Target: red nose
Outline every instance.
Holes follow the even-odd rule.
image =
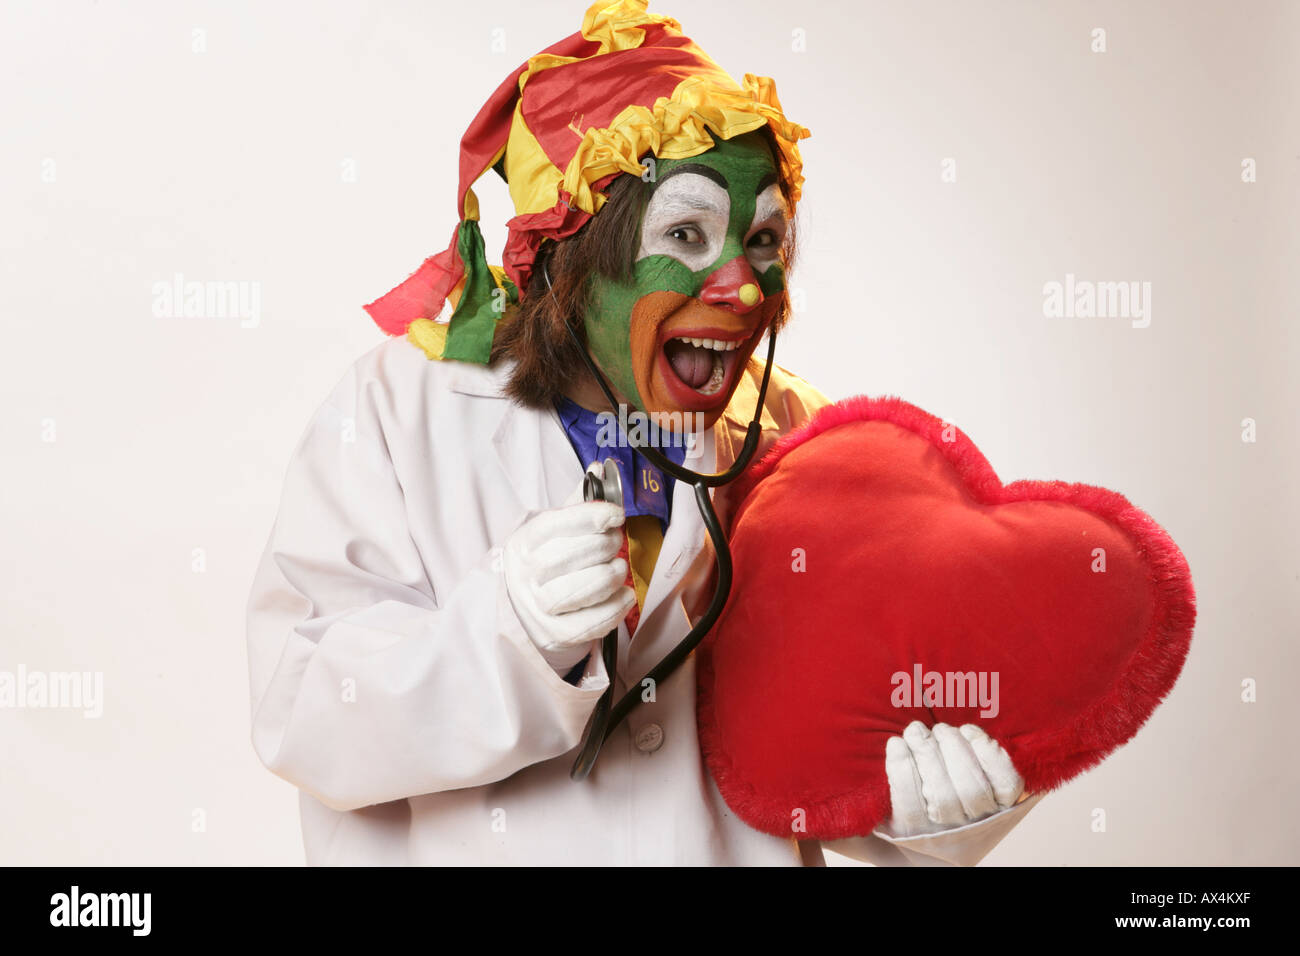
[[[744,255],[737,257],[714,271],[707,279],[698,297],[701,301],[716,307],[727,308],[738,314],[745,314],[756,308],[763,298],[753,271]],[[747,296],[751,301],[747,305],[741,295],[742,288],[750,285],[754,286]]]

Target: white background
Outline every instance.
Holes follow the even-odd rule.
[[[383,339],[361,308],[446,245],[455,222],[457,142],[474,113],[511,68],[580,26],[584,2],[17,3],[0,6],[0,259],[1,669],[103,671],[104,717],[57,710],[0,709],[0,864],[301,863],[295,790],[260,766],[250,744],[243,607],[292,449],[312,412],[354,359]],[[1297,264],[1300,260],[1300,3],[898,3],[654,2],[728,70],[773,76],[788,116],[808,127],[802,257],[790,280],[807,304],[781,341],[778,360],[833,396],[896,394],[964,428],[1004,478],[1059,478],[1116,488],[1168,529],[1190,561],[1200,607],[1191,653],[1176,690],[1139,735],[1102,765],[1046,798],[986,861],[1003,864],[1300,863],[1292,702],[1298,669]],[[1152,321],[1044,318],[1042,286],[1069,273],[1088,280],[1152,282]],[[152,288],[179,272],[188,280],[258,282],[261,322],[155,317]],[[478,188],[491,258],[497,262],[510,209],[504,185],[490,176]],[[1240,701],[1243,679],[1258,681],[1258,703]],[[1244,157],[1257,160],[1258,182],[1240,181]],[[1106,29],[1107,52],[1090,52],[1093,28]],[[956,159],[957,182],[940,181],[943,158]],[[1242,442],[1242,419],[1256,420],[1258,441]],[[1107,831],[1092,832],[1093,809],[1106,810]]]

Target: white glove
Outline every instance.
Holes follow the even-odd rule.
[[[886,748],[886,772],[891,794],[892,816],[887,827],[880,828],[893,837],[907,837],[965,825],[1016,804],[1024,789],[1024,783],[1005,750],[975,724],[965,724],[959,730],[941,722],[931,730],[919,721],[913,721],[904,731],[902,737],[889,737]]]
[[[635,591],[625,585],[628,563],[617,555],[622,545],[623,510],[610,502],[582,502],[538,513],[518,528],[506,542],[503,561],[506,586],[513,607],[526,633],[552,666],[563,674],[592,652],[591,644],[619,625],[635,602]]]

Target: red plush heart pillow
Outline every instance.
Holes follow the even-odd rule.
[[[1003,485],[977,448],[959,430],[898,399],[854,398],[822,410],[804,427],[786,436],[739,482],[730,534],[736,580],[724,613],[697,653],[699,731],[707,764],[729,806],[753,828],[788,837],[794,820],[803,820],[808,838],[833,839],[869,833],[890,811],[884,763],[886,740],[913,721],[978,724],[1005,747],[1031,793],[1055,787],[1093,765],[1133,736],[1172,687],[1187,654],[1195,612],[1190,573],[1181,553],[1161,527],[1117,493],[1087,485],[1026,481]]]

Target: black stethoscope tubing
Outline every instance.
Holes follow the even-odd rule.
[[[730,483],[746,469],[756,450],[761,436],[761,416],[774,359],[776,333],[769,328],[767,358],[754,414],[741,449],[731,467],[722,473],[702,474],[677,465],[652,446],[634,443],[626,432],[622,432],[623,439],[660,469],[692,487],[700,514],[714,548],[718,575],[712,599],[705,613],[685,637],[611,708],[617,660],[617,628],[607,634],[602,643],[602,657],[610,683],[594,709],[583,736],[578,756],[570,772],[571,779],[582,780],[589,775],[604,742],[618,725],[642,700],[642,688],[648,680],[654,688],[672,674],[700,643],[721,614],[729,596],[733,571],[730,550],[710,497],[709,489]],[[607,382],[567,321],[566,328],[579,353],[616,415],[617,403]],[[551,287],[547,265],[543,262],[543,275],[549,291]]]

